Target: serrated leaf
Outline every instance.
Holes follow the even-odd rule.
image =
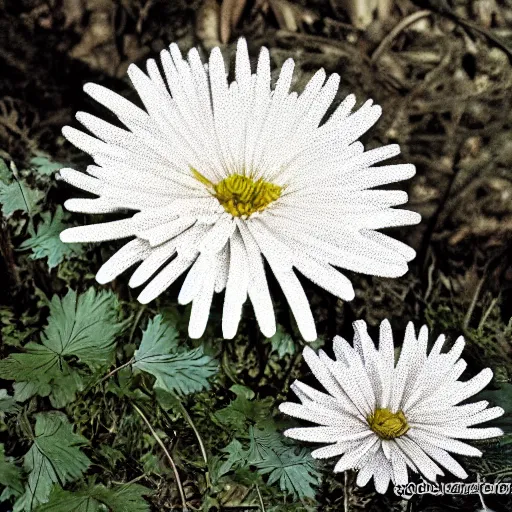
[[[53,162],[46,157],[42,156],[38,156],[40,157],[35,157],[30,160],[30,162],[36,169],[39,174],[46,175],[51,175],[58,170],[63,169],[64,165],[57,162]]]
[[[31,212],[33,211],[36,204],[44,197],[44,193],[36,189],[32,189],[22,180],[13,180],[10,184],[0,180],[0,203],[2,207],[2,214],[7,217],[16,211]]]
[[[237,396],[228,406],[216,412],[215,416],[220,422],[241,433],[246,434],[247,426],[250,422],[257,424],[267,421],[274,401],[270,396],[262,400],[256,399],[248,399],[254,397],[254,393],[248,388],[239,385],[235,385],[230,388]]]
[[[24,511],[30,512],[38,505],[48,501],[53,484],[58,483],[62,485],[80,478],[90,465],[90,461],[80,448],[88,443],[84,437],[74,433],[71,425],[65,415],[57,412],[36,413],[35,436],[33,445],[24,457],[24,467],[29,474],[27,490],[22,501]]]
[[[41,337],[42,344],[29,342],[22,353],[15,353],[0,362],[0,373],[4,379],[17,381],[17,400],[25,400],[35,394],[45,396],[49,395],[48,386],[51,387],[50,399],[54,407],[61,408],[74,399],[76,392],[82,388],[82,377],[79,369],[69,365],[70,360],[76,365],[75,359],[94,369],[106,363],[111,356],[115,347],[115,339],[123,327],[117,320],[117,300],[111,292],[97,292],[92,288],[79,296],[71,289],[63,299],[54,296],[50,304],[50,314],[47,325]]]
[[[248,453],[244,449],[242,444],[237,439],[233,439],[230,444],[220,451],[222,451],[228,454],[227,459],[222,463],[218,469],[217,478],[227,473],[232,470],[245,465],[247,461]]]
[[[6,499],[11,496],[15,497],[19,496],[23,493],[24,489],[21,479],[21,470],[8,459],[5,456],[4,445],[0,443],[0,485],[5,487],[2,493],[2,497]],[[0,497],[0,501],[4,500]]]
[[[66,259],[76,256],[82,253],[84,249],[82,244],[74,243],[63,243],[60,239],[60,234],[68,225],[64,222],[65,216],[62,207],[58,206],[53,217],[50,212],[41,213],[42,221],[38,226],[36,233],[20,245],[20,249],[32,249],[31,259],[38,259],[47,258],[48,268],[52,269]]]
[[[320,474],[315,466],[315,462],[306,448],[297,449],[293,447],[287,447],[284,451],[276,450],[270,450],[260,461],[253,463],[257,467],[259,473],[263,475],[269,474],[267,484],[271,485],[279,481],[281,491],[291,494],[295,497],[300,499],[305,497],[314,499],[315,495],[315,491],[314,487],[318,485]]]
[[[5,413],[11,413],[17,411],[16,401],[14,397],[11,397],[5,389],[0,389],[0,420]]]
[[[154,376],[156,380],[154,387],[159,387],[169,392],[173,392],[184,395],[203,390],[209,388],[208,378],[217,372],[217,364],[210,356],[204,355],[202,347],[189,350],[178,349],[177,340],[177,332],[172,325],[164,321],[162,315],[157,315],[154,319],[150,320],[146,329],[143,334],[139,349],[135,351],[133,367],[144,371]]]
[[[274,430],[266,429],[259,429],[251,426],[249,429],[249,434],[250,444],[247,459],[249,464],[256,464],[270,457],[275,453],[279,453],[285,450],[287,446],[283,442],[283,436]]]
[[[276,332],[270,339],[272,347],[271,353],[276,351],[278,355],[281,358],[288,354],[293,355],[296,351],[296,346],[291,336],[287,333],[286,333],[281,325],[278,325]]]
[[[93,487],[91,491],[91,496],[107,506],[111,512],[149,512],[150,508],[143,496],[151,494],[151,491],[146,487],[136,484],[127,484],[114,489],[109,489],[100,485]]]
[[[106,506],[110,512],[146,512],[150,511],[148,503],[144,500],[143,496],[150,494],[150,490],[138,484],[127,484],[114,489],[110,489],[101,485],[97,485],[81,490],[73,492],[62,490],[59,486],[55,486],[51,493],[48,503],[39,506],[35,512],[98,512],[104,508],[100,505]]]
[[[109,360],[115,345],[115,340],[124,326],[118,322],[117,297],[110,291],[97,291],[92,287],[88,291],[78,296],[75,291],[70,290],[62,300],[57,296],[53,297],[50,306],[50,315],[48,325],[45,329],[42,338],[43,344],[62,356],[75,356],[82,362],[95,369]]]

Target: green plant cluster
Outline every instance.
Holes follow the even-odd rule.
[[[371,488],[357,489],[350,478],[332,474],[332,466],[312,459],[309,447],[285,438],[280,432],[293,424],[278,413],[277,405],[287,397],[289,386],[295,378],[308,378],[301,356],[302,343],[277,302],[278,318],[285,319],[272,339],[260,339],[248,311],[236,339],[228,341],[219,338],[219,313],[214,307],[207,332],[201,340],[187,339],[188,309],[174,304],[171,293],[152,306],[139,305],[121,280],[110,287],[99,287],[90,272],[107,256],[95,245],[61,243],[58,235],[72,220],[50,198],[55,191],[56,173],[62,165],[38,155],[20,172],[13,163],[0,162],[0,198],[5,247],[13,267],[5,271],[16,278],[8,286],[12,299],[0,305],[0,502],[15,512],[140,512],[154,510],[261,510],[269,512],[339,510],[349,493],[350,510],[404,510],[402,502],[391,494],[377,500]],[[486,316],[483,324],[465,329],[471,350],[484,350],[486,361],[493,361],[497,377],[484,399],[502,405],[508,412],[501,424],[510,431],[512,393],[506,361],[488,348],[512,333],[496,313],[500,301],[481,307]],[[415,297],[434,330],[461,332],[465,309],[437,287],[428,300]],[[494,445],[481,445],[487,456],[481,461],[467,461],[474,474],[503,478],[512,473],[509,454],[510,439],[508,435]],[[312,296],[313,307],[324,308],[322,295]]]

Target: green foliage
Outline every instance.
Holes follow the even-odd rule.
[[[8,184],[10,181],[12,177],[12,173],[2,158],[0,158],[0,182],[4,184]]]
[[[0,373],[4,379],[17,381],[15,385],[15,398],[19,401],[23,401],[37,394],[41,396],[49,396],[54,407],[60,408],[73,400],[77,391],[82,388],[83,365],[93,369],[105,364],[111,359],[115,344],[115,339],[123,327],[117,320],[117,300],[111,292],[97,292],[91,288],[86,293],[79,295],[71,289],[62,300],[55,295],[50,304],[50,314],[47,325],[41,336],[41,343],[29,342],[23,347],[24,352],[14,353],[0,362]]]
[[[316,463],[307,449],[294,446],[277,431],[274,424],[269,423],[262,429],[253,426],[249,426],[249,445],[246,450],[239,440],[235,439],[221,451],[228,454],[227,458],[219,467],[217,471],[217,478],[231,471],[255,467],[259,475],[268,475],[267,486],[278,482],[281,491],[300,499],[305,498],[315,499],[315,487],[319,484],[320,476]]]
[[[76,243],[63,243],[60,239],[60,234],[67,226],[64,220],[68,217],[64,213],[62,207],[58,206],[53,217],[50,212],[41,213],[42,221],[38,226],[37,232],[20,245],[20,249],[32,249],[31,259],[38,259],[47,258],[49,270],[60,264],[64,259],[68,259],[74,256],[79,255],[83,252],[83,245]]]
[[[24,180],[18,179],[8,183],[0,182],[0,203],[2,207],[2,214],[7,217],[18,211],[22,211],[26,213],[30,213],[34,211],[35,206],[44,196],[44,192],[30,188]]]
[[[24,490],[21,478],[21,471],[17,466],[12,463],[12,461],[5,457],[4,445],[0,443],[0,485],[4,486],[4,490],[0,496],[0,502],[10,498],[11,497],[18,497],[22,494]]]
[[[291,336],[287,333],[286,333],[281,325],[278,325],[276,332],[270,339],[272,347],[272,352],[277,352],[278,356],[281,358],[288,354],[288,355],[292,355],[296,352],[297,348]]]
[[[61,165],[45,157],[36,157],[20,172],[0,159],[0,207],[9,218],[4,222],[19,294],[0,306],[1,377],[15,382],[0,391],[0,428],[6,448],[0,445],[0,498],[8,509],[17,512],[139,512],[182,508],[174,476],[160,446],[132,406],[141,405],[148,420],[176,463],[190,508],[205,510],[244,510],[265,508],[266,512],[302,512],[338,508],[344,492],[342,479],[325,470],[321,491],[316,493],[320,478],[320,470],[306,448],[282,436],[282,427],[298,423],[277,415],[277,406],[294,378],[303,378],[308,370],[298,355],[301,343],[293,323],[288,333],[285,308],[276,301],[276,318],[283,323],[272,338],[266,340],[246,329],[255,326],[246,309],[239,334],[233,341],[218,340],[221,301],[214,302],[208,328],[201,342],[185,343],[191,308],[178,306],[169,295],[141,309],[121,279],[115,285],[121,300],[110,292],[86,291],[100,262],[111,254],[117,241],[89,253],[95,264],[83,258],[71,258],[82,251],[81,244],[61,244],[59,234],[67,225],[67,215],[59,204],[53,204],[47,189]],[[501,438],[471,442],[484,452],[483,458],[459,458],[474,481],[476,473],[488,481],[512,476],[511,391],[510,341],[512,321],[507,323],[505,302],[486,284],[495,278],[493,270],[477,294],[469,323],[470,297],[456,290],[472,290],[471,280],[457,284],[458,277],[444,277],[442,286],[433,270],[431,291],[423,297],[412,266],[408,276],[400,279],[353,279],[358,298],[349,304],[327,300],[312,289],[307,291],[320,330],[325,335],[335,327],[340,334],[351,334],[349,318],[364,318],[372,324],[393,312],[405,322],[425,316],[436,333],[444,332],[451,340],[463,331],[467,342],[465,356],[471,373],[490,365],[495,372],[495,381],[476,398],[505,408],[506,414],[492,423],[507,432]],[[371,485],[359,490],[351,475],[348,490],[351,510],[397,511],[404,503],[393,499],[392,492],[376,498]],[[212,347],[223,361],[220,372],[212,358]],[[392,308],[399,303],[408,305],[399,316]],[[327,338],[321,336],[310,346],[317,349]],[[151,318],[140,336],[137,326]],[[30,259],[46,259],[43,264],[28,264]],[[151,489],[131,483],[142,479]],[[67,416],[48,409],[61,407]],[[425,509],[421,500],[416,504],[419,512]]]
[[[154,386],[172,392],[184,395],[203,390],[209,388],[208,378],[215,374],[218,368],[216,363],[210,356],[204,355],[202,346],[191,350],[184,350],[179,348],[177,341],[178,334],[173,325],[164,321],[161,315],[157,315],[154,319],[150,320],[146,329],[143,333],[141,344],[135,353],[133,367],[144,371],[153,375],[156,379]]]
[[[215,418],[245,439],[248,435],[249,441],[248,448],[240,440],[235,438],[221,451],[227,454],[227,458],[217,467],[216,479],[232,471],[238,471],[255,467],[259,475],[268,475],[267,486],[278,482],[281,490],[286,494],[290,494],[297,498],[307,498],[314,499],[315,493],[315,486],[319,484],[320,474],[316,468],[315,462],[305,448],[300,449],[282,436],[271,416],[273,401],[270,397],[261,400],[255,399],[255,393],[245,386],[235,385],[230,389],[238,396],[226,407],[216,412]]]
[[[26,313],[20,316],[15,314],[12,307],[0,307],[0,323],[1,327],[0,332],[3,344],[9,345],[14,347],[18,347],[27,341],[37,330],[33,327],[28,327],[36,318],[28,315]]]
[[[80,448],[87,444],[87,439],[73,432],[73,428],[64,414],[56,412],[36,413],[35,435],[32,446],[24,457],[24,467],[28,474],[28,484],[24,496],[15,504],[15,510],[30,512],[39,504],[44,503],[48,501],[53,484],[58,483],[63,485],[78,479],[90,465],[90,461]]]
[[[113,489],[100,485],[91,486],[85,489],[71,492],[63,490],[58,486],[54,486],[47,503],[38,507],[36,512],[85,512],[100,512],[104,510],[102,505],[106,506],[109,512],[149,512],[149,505],[142,496],[150,494],[150,490],[143,486],[135,484],[128,484]]]
[[[228,455],[227,459],[221,464],[218,470],[217,475],[219,477],[232,470],[246,465],[247,459],[246,451],[245,451],[241,442],[236,439],[233,439],[230,444],[220,451],[227,453]]]
[[[44,156],[39,156],[31,159],[30,162],[35,168],[39,174],[44,175],[51,176],[55,172],[59,170],[65,166],[57,162],[53,162],[48,158]]]
[[[259,461],[254,463],[260,474],[264,475],[269,474],[267,484],[271,485],[278,481],[282,491],[293,494],[296,497],[301,498],[305,497],[314,499],[315,495],[315,487],[319,482],[320,474],[316,467],[315,462],[306,448],[297,449],[296,447],[284,447],[279,449],[275,448],[263,458]]]
[[[248,424],[264,422],[268,419],[274,402],[271,396],[261,400],[254,400],[255,395],[253,391],[244,386],[238,385],[234,385],[229,389],[236,394],[236,399],[231,402],[228,406],[216,412],[215,418],[235,431],[244,434],[247,432]]]
[[[9,396],[8,392],[4,389],[0,389],[0,419],[2,419],[4,414],[13,412],[17,409],[16,403],[14,397]]]

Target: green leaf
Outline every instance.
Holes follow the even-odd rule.
[[[276,332],[270,339],[272,346],[271,352],[277,352],[279,357],[281,358],[288,354],[293,355],[296,351],[296,346],[291,336],[287,333],[286,333],[281,325],[278,325]]]
[[[247,457],[248,453],[243,449],[243,445],[237,439],[233,439],[230,444],[220,451],[222,451],[228,454],[227,458],[220,466],[218,470],[217,477],[219,477],[238,467],[241,467],[245,465],[247,461]]]
[[[106,363],[110,358],[115,347],[115,340],[124,326],[118,322],[117,297],[110,291],[97,291],[92,287],[88,291],[78,296],[75,291],[70,290],[62,300],[57,296],[53,297],[50,306],[50,315],[48,325],[45,329],[42,338],[43,344],[61,356],[74,356],[92,368],[96,368]]]
[[[76,366],[76,360],[94,369],[106,363],[111,358],[115,345],[115,339],[123,327],[117,320],[117,298],[110,292],[97,292],[92,288],[85,293],[77,296],[76,292],[70,290],[62,300],[55,295],[50,304],[50,314],[47,325],[41,337],[42,344],[31,342],[26,344],[22,353],[14,353],[0,362],[0,373],[5,380],[17,380],[15,398],[20,402],[36,394],[50,397],[53,407],[61,408],[74,400],[77,391],[82,389],[81,370],[69,365],[70,361]]]
[[[315,491],[314,486],[318,486],[320,474],[315,466],[315,462],[306,448],[301,448],[298,452],[296,447],[288,447],[283,450],[276,451],[270,450],[263,459],[253,464],[258,468],[258,472],[263,475],[269,474],[267,484],[271,485],[279,481],[281,491],[291,494],[295,497],[300,499],[306,497],[314,499],[315,495]]]
[[[33,445],[24,457],[24,467],[29,474],[27,489],[23,500],[24,510],[28,512],[34,509],[37,505],[48,501],[53,484],[58,483],[62,485],[80,478],[90,465],[90,460],[79,449],[88,442],[84,437],[74,433],[71,425],[65,415],[57,412],[36,413],[35,437]]]
[[[5,488],[0,499],[2,501],[12,496],[17,497],[23,493],[24,489],[21,479],[21,470],[13,464],[11,460],[5,457],[4,445],[0,443],[0,485],[4,486]]]
[[[154,387],[158,387],[170,392],[174,392],[184,395],[203,390],[209,388],[208,378],[217,372],[217,364],[211,357],[203,354],[203,348],[199,347],[191,350],[179,349],[177,343],[177,332],[172,325],[163,321],[162,315],[157,315],[154,319],[150,320],[146,329],[143,334],[139,349],[135,351],[133,367],[144,371],[153,375],[156,379]]]
[[[73,492],[62,490],[59,486],[55,486],[52,491],[48,503],[40,506],[36,509],[36,512],[97,512],[104,509],[100,505],[105,505],[110,512],[149,512],[149,504],[144,500],[143,496],[150,494],[150,490],[140,485],[134,484],[120,486],[116,489],[110,489],[100,485],[96,485],[83,490]]]
[[[7,217],[16,211],[31,212],[34,210],[34,206],[44,197],[44,193],[36,189],[32,189],[22,180],[15,180],[10,183],[5,183],[0,180],[0,203],[2,206],[3,215]]]
[[[119,487],[115,490],[99,485],[92,488],[91,492],[91,496],[107,506],[111,512],[149,512],[150,508],[148,503],[144,500],[143,496],[151,494],[151,491],[146,487],[136,484],[128,484]]]
[[[0,181],[4,184],[9,184],[12,179],[12,172],[8,167],[4,160],[0,158]]]
[[[0,389],[0,420],[4,415],[6,413],[11,413],[17,411],[16,401],[14,397],[9,396],[7,390],[4,389]]]
[[[58,170],[63,169],[64,165],[59,163],[50,161],[47,157],[43,156],[38,156],[40,157],[35,157],[30,160],[30,162],[36,169],[39,174],[46,175],[50,176],[51,175]]]
[[[68,225],[64,222],[65,214],[59,205],[52,219],[51,212],[41,213],[42,221],[38,226],[36,233],[20,245],[20,249],[32,249],[31,259],[37,259],[48,258],[48,266],[50,270],[60,264],[64,260],[83,253],[83,245],[76,243],[67,244],[60,241],[60,234]]]
[[[100,512],[100,503],[93,499],[86,493],[80,491],[76,492],[65,491],[55,485],[50,495],[48,503],[39,506],[34,510],[37,512],[62,512],[66,509],[66,512]]]
[[[285,450],[287,446],[283,442],[283,436],[276,431],[268,428],[260,429],[253,427],[249,427],[249,434],[250,444],[247,458],[249,464],[256,464],[267,459],[275,453],[279,453]]]
[[[239,385],[235,385],[230,388],[237,396],[228,406],[216,412],[215,416],[220,422],[234,430],[246,435],[248,423],[252,423],[259,424],[268,421],[274,400],[270,397],[261,400],[253,399],[255,393],[248,388]]]

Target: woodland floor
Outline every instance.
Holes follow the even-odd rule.
[[[339,334],[351,340],[351,321],[365,319],[374,335],[381,320],[388,317],[399,340],[409,321],[428,324],[433,334],[445,333],[452,341],[461,333],[466,337],[467,378],[489,365],[496,374],[485,396],[508,411],[500,425],[512,433],[512,168],[512,65],[507,55],[483,36],[426,7],[411,24],[401,22],[421,9],[406,0],[396,0],[385,19],[378,17],[365,29],[355,29],[340,0],[265,0],[224,2],[223,11],[214,0],[123,0],[117,3],[106,0],[0,0],[0,156],[9,168],[13,161],[22,180],[43,194],[35,211],[3,216],[0,237],[0,288],[1,358],[18,351],[28,341],[37,340],[48,316],[48,300],[70,288],[80,293],[97,284],[93,274],[117,244],[89,245],[50,270],[46,258],[32,259],[29,249],[21,247],[32,227],[73,194],[70,187],[57,183],[47,161],[83,168],[88,160],[61,137],[61,127],[73,123],[76,110],[103,113],[81,90],[84,82],[98,82],[137,102],[125,72],[131,62],[140,64],[174,41],[184,50],[198,45],[206,52],[227,38],[226,57],[232,56],[237,36],[246,36],[253,57],[261,45],[268,46],[275,67],[291,56],[297,62],[297,91],[319,67],[341,74],[340,98],[355,92],[360,104],[370,97],[383,107],[383,117],[362,141],[369,147],[398,142],[403,152],[395,161],[416,164],[417,176],[403,184],[410,196],[409,206],[423,215],[421,225],[388,231],[417,249],[418,255],[405,277],[393,280],[350,274],[357,294],[352,302],[341,302],[303,279],[321,337],[319,344]],[[274,416],[278,428],[282,421],[275,405],[290,396],[288,385],[296,378],[309,378],[301,357],[301,342],[277,284],[271,282],[281,333],[273,345],[260,336],[248,306],[235,341],[220,340],[221,298],[215,301],[204,345],[221,366],[209,390],[184,397],[180,405],[137,393],[149,384],[139,376],[130,392],[123,390],[123,372],[102,381],[102,376],[130,359],[150,318],[163,310],[182,338],[188,312],[174,302],[180,282],[155,304],[141,309],[122,275],[111,286],[119,300],[119,317],[128,323],[111,364],[74,398],[58,408],[42,395],[19,401],[15,412],[0,413],[0,439],[10,460],[20,462],[30,445],[30,428],[37,413],[59,408],[89,444],[83,449],[92,463],[84,478],[108,486],[135,481],[151,490],[147,498],[153,510],[180,510],[180,500],[172,471],[154,438],[129,403],[140,400],[147,415],[176,460],[189,506],[197,510],[259,510],[263,501],[266,511],[341,510],[348,499],[349,510],[433,512],[483,509],[479,496],[416,496],[406,502],[390,492],[377,496],[371,484],[359,490],[351,473],[346,480],[331,473],[332,464],[323,464],[315,500],[303,496],[299,501],[248,464],[220,475],[218,469],[228,455],[222,450],[232,442],[237,428],[217,416],[236,400],[231,385],[243,385],[254,408],[240,423],[237,438],[248,443],[242,427],[258,427],[258,414]],[[458,14],[493,32],[512,47],[512,2],[498,0],[478,0],[451,4]],[[483,460],[463,460],[472,480],[512,481],[511,433],[498,443],[478,443],[485,453]],[[485,496],[489,511],[512,511],[512,496]],[[200,434],[209,462],[205,466],[196,437],[181,408],[186,408]],[[236,27],[226,22],[237,7],[243,7]],[[87,217],[75,214],[66,221],[84,224]],[[0,380],[0,386],[12,394],[12,380]],[[85,479],[66,485],[67,491],[78,489]]]

